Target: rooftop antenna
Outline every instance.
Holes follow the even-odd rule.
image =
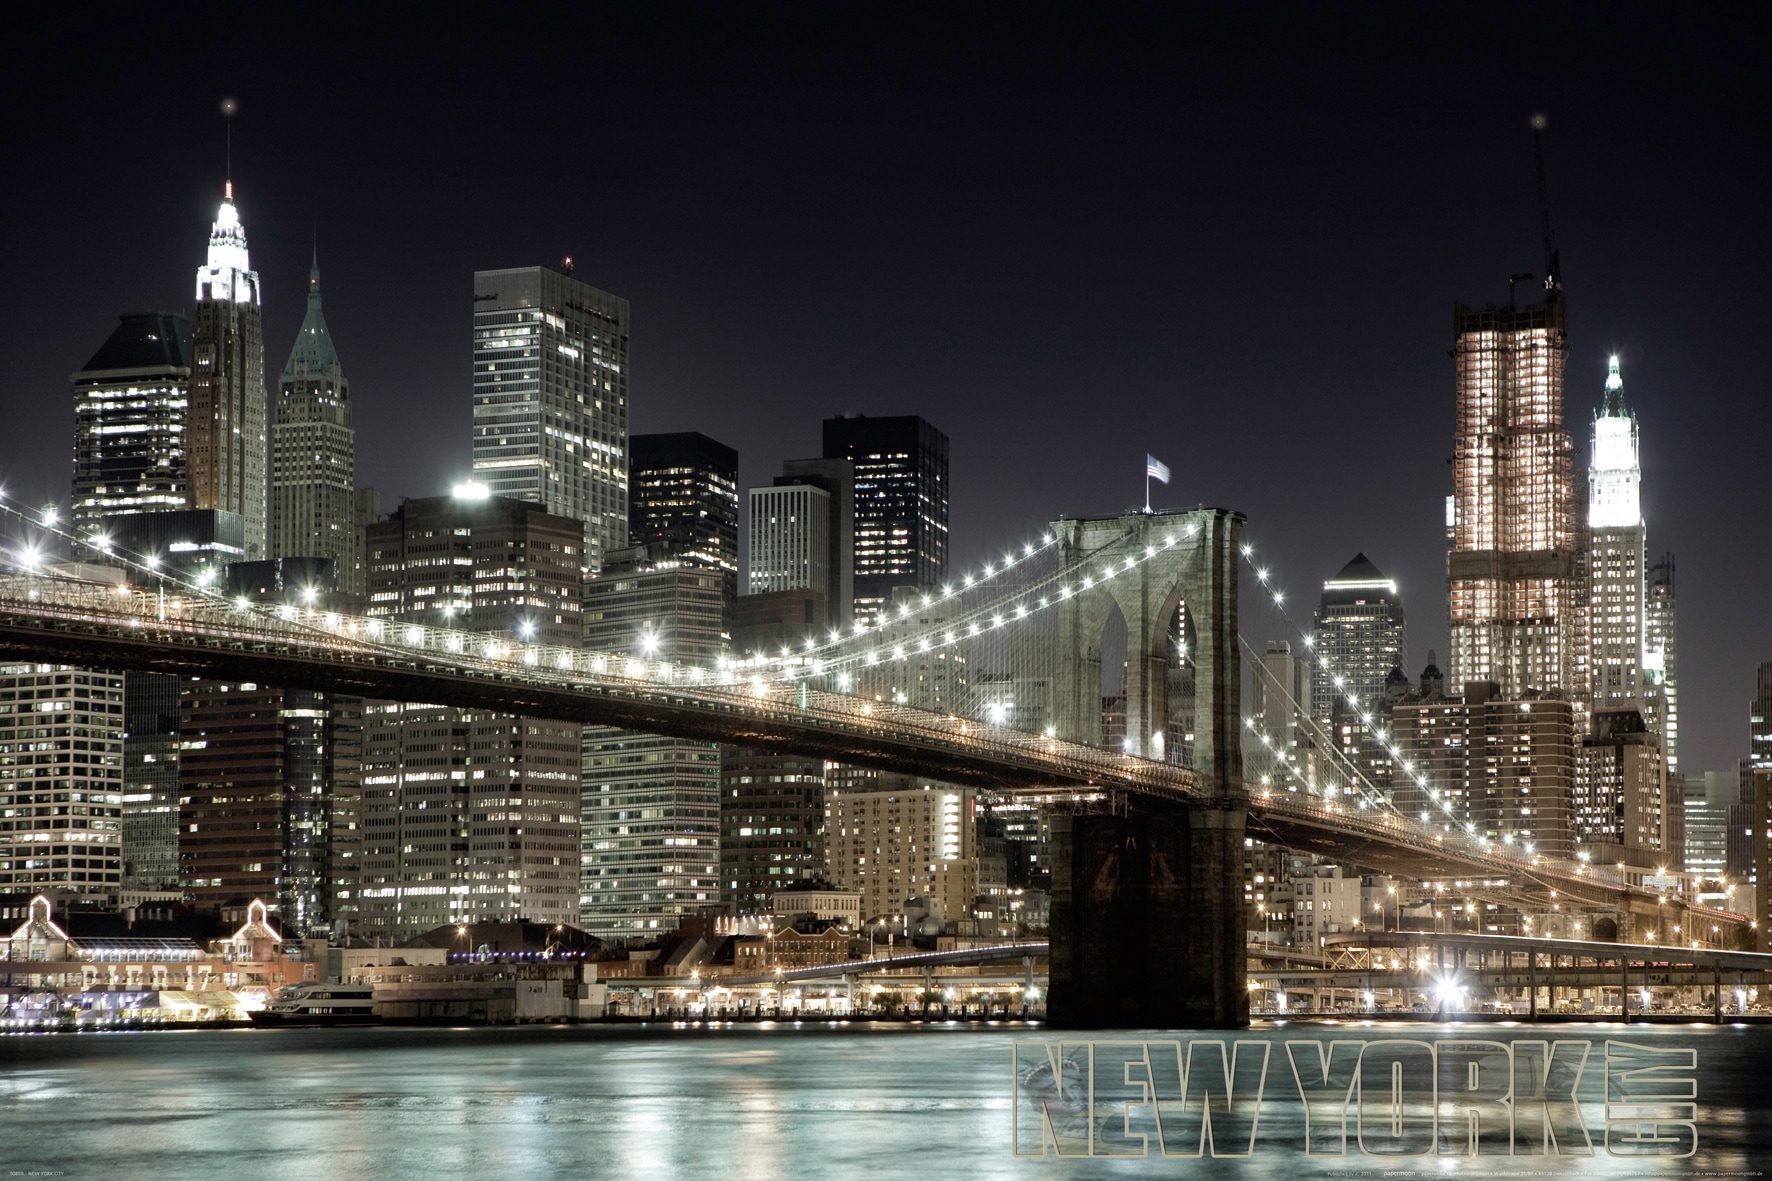
[[[232,97],[226,97],[221,101],[220,108],[224,116],[225,138],[225,159],[226,163],[224,189],[224,198],[229,201],[233,200],[231,174],[231,127],[232,119],[237,110],[237,103]]]
[[[1530,118],[1529,122],[1534,134],[1536,170],[1545,266],[1545,289],[1551,296],[1560,292],[1560,262],[1550,220],[1542,138],[1549,121],[1543,113],[1535,113]]]

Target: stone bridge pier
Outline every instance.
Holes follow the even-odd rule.
[[[1054,723],[1062,737],[1099,744],[1102,738],[1101,635],[1116,606],[1127,623],[1126,752],[1145,758],[1179,757],[1160,738],[1169,720],[1169,634],[1178,606],[1185,604],[1194,627],[1192,761],[1200,783],[1199,799],[1184,804],[1134,799],[1121,808],[1052,818],[1053,883],[1048,1014],[1062,1028],[1233,1028],[1249,1022],[1243,877],[1245,819],[1237,610],[1240,515],[1220,508],[1180,513],[1138,513],[1112,518],[1056,522],[1064,563],[1113,574],[1076,591],[1060,608],[1058,651],[1054,663]],[[1143,558],[1125,570],[1125,557]]]

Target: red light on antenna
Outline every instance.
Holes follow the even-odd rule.
[[[573,273],[574,265],[573,260],[571,256],[564,256],[561,261],[561,269],[564,274],[569,276]]]

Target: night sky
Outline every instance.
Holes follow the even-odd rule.
[[[1769,127],[1764,39],[1725,10],[1505,5],[1441,19],[1438,8],[1263,8],[1239,25],[1046,6],[849,8],[673,7],[655,19],[587,4],[547,15],[505,6],[429,6],[363,18],[309,4],[255,26],[238,5],[202,12],[183,5],[9,27],[5,54],[3,435],[0,476],[11,495],[66,498],[72,445],[68,380],[127,311],[188,309],[223,177],[222,96],[238,99],[232,175],[265,297],[268,379],[273,385],[300,322],[312,230],[318,226],[326,312],[355,397],[359,482],[397,498],[440,493],[469,468],[471,272],[576,258],[577,277],[632,301],[632,430],[701,430],[739,449],[747,487],[819,448],[819,420],[834,413],[923,414],[951,436],[954,556],[970,565],[1054,518],[1136,507],[1147,449],[1175,469],[1161,504],[1234,506],[1293,601],[1308,609],[1322,580],[1360,549],[1399,580],[1410,612],[1411,674],[1444,642],[1443,498],[1450,489],[1452,303],[1505,301],[1510,272],[1543,272],[1528,116],[1545,111],[1552,214],[1563,262],[1572,344],[1567,415],[1582,462],[1610,351],[1642,424],[1649,551],[1678,554],[1682,770],[1731,769],[1744,752],[1753,663],[1772,659],[1772,429],[1767,426]],[[1251,608],[1243,628],[1253,642],[1284,635],[1278,620]]]

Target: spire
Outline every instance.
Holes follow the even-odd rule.
[[[1623,386],[1620,370],[1620,361],[1617,355],[1609,356],[1608,373],[1604,386],[1605,392],[1602,413],[1603,417],[1626,417],[1628,412],[1625,406],[1622,392]]]
[[[285,380],[304,378],[314,380],[330,374],[335,380],[342,379],[342,368],[330,337],[322,308],[316,237],[310,271],[306,312],[295,343],[280,376]]]

